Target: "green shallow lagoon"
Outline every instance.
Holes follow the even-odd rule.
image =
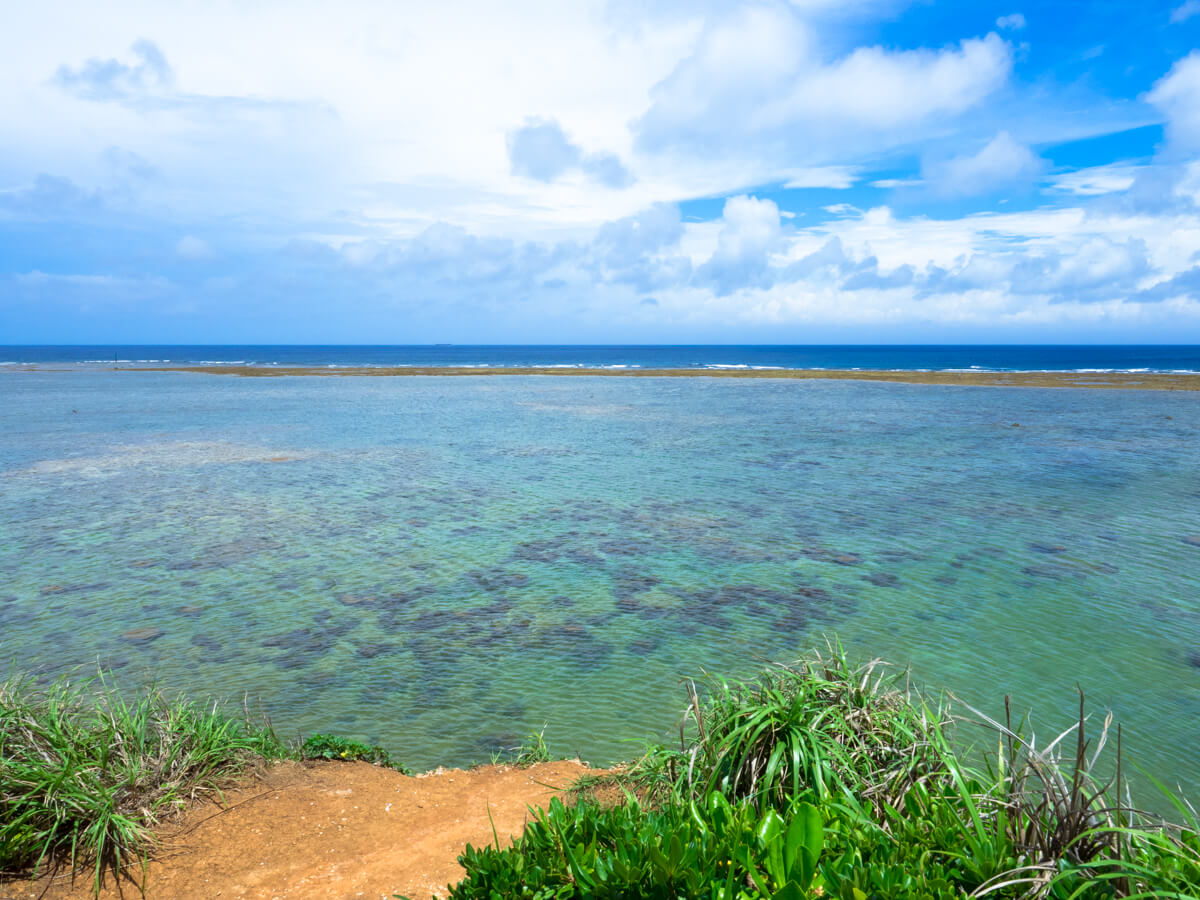
[[[153,678],[171,690],[259,699],[283,736],[325,730],[384,744],[414,768],[478,761],[545,724],[550,749],[604,762],[636,754],[638,739],[669,739],[682,707],[679,679],[703,670],[750,674],[766,659],[791,659],[836,632],[852,652],[912,664],[915,677],[996,713],[1009,692],[1017,709],[1034,708],[1046,734],[1069,723],[1077,684],[1126,726],[1133,760],[1197,796],[1200,785],[1200,539],[1200,455],[1200,394],[970,388],[836,382],[527,377],[246,379],[174,373],[24,372],[0,375],[0,653],[4,664],[49,673],[100,662],[131,687]]]

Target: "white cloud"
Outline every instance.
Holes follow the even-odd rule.
[[[750,258],[761,258],[773,250],[779,242],[781,230],[779,208],[773,201],[749,196],[735,196],[725,202],[722,218],[723,224],[719,237],[715,257],[726,260],[742,260]]]
[[[59,86],[86,99],[93,100],[122,99],[169,87],[173,81],[173,72],[160,48],[153,42],[144,38],[136,41],[130,49],[137,62],[131,65],[112,59],[92,58],[77,68],[63,64],[57,69],[54,80]]]
[[[1038,178],[1042,163],[1030,148],[1160,120],[1146,104],[1009,77],[1015,53],[1002,32],[921,48],[920,38],[867,47],[861,38],[896,7],[874,2],[731,3],[657,0],[653,9],[601,0],[378,4],[348,0],[339,16],[298,15],[295,3],[213,0],[201,14],[146,0],[100,5],[48,0],[13,7],[0,34],[0,116],[11,138],[0,153],[0,215],[6,230],[68,222],[101,248],[86,258],[21,260],[22,279],[1,273],[20,295],[57,310],[158,263],[166,273],[135,281],[221,322],[243,322],[247,305],[262,305],[260,320],[296,330],[260,338],[306,340],[323,322],[331,339],[539,339],[541,323],[562,323],[561,339],[581,335],[580,323],[659,323],[658,340],[684,322],[720,339],[734,326],[799,329],[811,323],[1084,323],[1176,313],[1184,325],[1197,322],[1200,166],[1190,164],[1200,146],[1200,53],[1181,61],[1144,97],[1166,117],[1171,153],[1141,166],[1117,164],[1050,176],[1050,208],[940,220],[911,213],[923,198],[1013,190]],[[763,199],[764,187],[848,189],[863,183],[905,190],[896,211],[829,204],[832,222],[794,195]],[[708,222],[682,221],[679,203],[728,196],[722,216]],[[1129,298],[1157,290],[1156,311],[1142,312]],[[917,157],[926,161],[918,179],[901,167]],[[0,332],[14,321],[0,303]],[[154,43],[127,50],[137,34]],[[220,254],[204,240],[218,233]]]
[[[771,254],[780,248],[782,239],[780,212],[778,206],[770,200],[743,195],[729,198],[725,203],[715,249],[709,261],[696,270],[700,280],[711,283],[718,296],[760,283],[767,274]]]
[[[527,119],[524,125],[508,134],[507,145],[512,173],[544,182],[550,182],[570,173],[581,173],[601,184],[611,188],[628,187],[634,179],[614,153],[585,154],[582,149],[570,141],[556,120]]]
[[[1200,150],[1200,51],[1194,51],[1186,57],[1176,62],[1166,76],[1159,80],[1145,98],[1167,115],[1167,135],[1170,142],[1178,149],[1184,152]]]
[[[847,189],[853,186],[857,180],[857,171],[854,167],[844,166],[822,166],[798,170],[786,173],[785,188],[790,189],[821,188]]]
[[[922,168],[922,176],[939,193],[958,196],[980,195],[1030,182],[1041,170],[1042,164],[1039,158],[1026,146],[1017,141],[1008,132],[1001,132],[976,153],[943,160],[926,161]]]
[[[1116,163],[1108,165],[1083,168],[1054,176],[1051,180],[1051,189],[1085,197],[1124,192],[1133,186],[1135,180],[1142,167],[1138,165]]]
[[[1195,16],[1200,13],[1200,0],[1187,0],[1179,6],[1173,9],[1170,16],[1170,22],[1173,24],[1179,24]]]
[[[955,115],[977,104],[1006,80],[1012,64],[1009,45],[993,34],[984,38],[963,41],[956,50],[891,52],[878,47],[860,48],[835,65],[822,69],[793,90],[791,97],[779,106],[779,114],[809,120],[840,121],[873,130],[916,124],[935,114]]]
[[[569,170],[579,166],[582,154],[579,148],[568,140],[560,125],[554,120],[532,119],[508,135],[507,145],[511,166],[514,173],[543,181],[552,181]]]
[[[1025,28],[1027,23],[1023,14],[1018,12],[999,17],[996,21],[996,25],[999,29],[1006,30],[1020,30]]]
[[[192,235],[186,235],[177,242],[175,250],[179,257],[189,260],[203,260],[212,257],[212,249],[206,241]]]
[[[647,151],[670,149],[702,154],[782,154],[783,150],[817,159],[846,144],[871,140],[877,150],[889,137],[913,139],[912,130],[934,116],[951,117],[976,105],[1006,81],[1011,67],[1010,46],[994,34],[940,50],[893,51],[880,47],[861,47],[838,59],[824,61],[817,37],[795,14],[784,9],[756,7],[742,10],[705,28],[692,53],[653,89],[651,106],[635,125],[638,146]]]
[[[891,178],[889,179],[881,179],[870,182],[872,186],[883,189],[891,189],[911,187],[916,187],[925,183],[921,178]]]

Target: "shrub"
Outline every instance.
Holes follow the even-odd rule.
[[[1192,808],[1172,797],[1186,824],[1174,827],[1135,811],[1123,800],[1119,728],[1116,778],[1099,784],[1092,775],[1109,734],[1109,719],[1091,743],[1081,695],[1078,720],[1044,748],[1009,722],[1003,725],[974,711],[974,720],[999,733],[1001,750],[977,768],[966,765],[950,737],[951,716],[944,702],[931,706],[874,663],[852,667],[838,648],[829,653],[768,671],[754,681],[733,684],[717,679],[689,688],[690,738],[676,751],[658,747],[613,781],[628,790],[626,804],[608,809],[584,798],[571,808],[554,801],[510,848],[469,848],[460,859],[467,874],[451,895],[459,900],[505,897],[562,898],[706,898],[732,900],[834,896],[848,900],[982,896],[1095,900],[1112,897],[1200,897],[1200,828]],[[649,808],[633,797],[651,798]]]
[[[200,795],[216,790],[222,781],[243,771],[252,760],[289,755],[268,726],[252,724],[247,716],[231,714],[215,704],[206,706],[183,700],[170,700],[154,688],[132,701],[126,700],[99,676],[77,682],[62,678],[42,687],[29,677],[14,676],[0,686],[0,870],[35,868],[49,857],[95,866],[96,889],[107,867],[119,876],[122,864],[153,844],[152,825]]]
[[[300,758],[308,760],[363,761],[376,765],[394,769],[404,774],[411,774],[406,767],[392,759],[389,752],[381,746],[375,746],[333,735],[315,733],[305,740],[301,747]]]

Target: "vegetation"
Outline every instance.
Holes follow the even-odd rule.
[[[243,771],[250,761],[291,755],[266,725],[252,726],[247,715],[232,715],[216,705],[203,706],[185,700],[169,700],[156,689],[128,702],[99,676],[77,682],[62,678],[44,687],[28,677],[14,676],[0,686],[0,872],[35,868],[47,859],[94,866],[96,887],[107,867],[119,874],[121,866],[153,844],[152,827],[166,815],[206,792],[214,791],[223,779]]]
[[[381,746],[370,745],[337,736],[317,733],[305,740],[300,749],[300,757],[307,760],[364,761],[375,765],[394,769],[404,774],[412,774],[405,766],[393,760],[389,752]]]
[[[460,859],[468,875],[450,894],[455,898],[704,898],[736,900],[830,896],[853,900],[872,898],[1030,897],[1079,898],[1139,897],[1195,898],[1200,890],[1200,824],[1193,809],[1176,800],[1184,825],[1170,826],[1132,808],[1123,778],[1119,729],[1114,778],[1102,784],[1092,774],[1112,732],[1107,719],[1091,742],[1082,700],[1077,722],[1043,748],[1009,720],[1002,724],[970,712],[997,737],[997,749],[973,767],[951,741],[957,723],[946,703],[927,704],[876,662],[854,667],[834,648],[792,667],[776,667],[752,682],[733,684],[716,679],[689,690],[688,725],[679,749],[656,748],[614,780],[625,790],[626,803],[607,807],[585,797],[571,807],[556,801],[534,819],[511,849],[469,847]]]
[[[524,768],[551,761],[553,758],[544,740],[545,726],[540,731],[528,733],[518,746],[498,750],[492,753],[490,760],[492,765],[513,765],[520,768]]]
[[[154,845],[153,827],[167,815],[210,793],[257,762],[283,758],[361,760],[407,772],[385,749],[330,735],[313,735],[297,749],[282,744],[266,722],[256,722],[245,709],[234,713],[221,706],[169,699],[155,688],[129,701],[100,676],[74,681],[63,677],[45,686],[30,677],[13,676],[0,685],[0,873],[38,870],[46,861],[95,868],[93,886],[97,889],[106,870],[118,876],[131,860],[141,857]]]
[[[552,801],[510,848],[468,846],[461,858],[467,877],[451,890],[453,898],[706,898],[710,900],[921,898],[1195,898],[1200,895],[1200,821],[1191,806],[1171,796],[1180,824],[1168,824],[1134,808],[1125,778],[1121,731],[1107,719],[1091,734],[1082,696],[1075,724],[1043,746],[1009,715],[996,722],[951,698],[929,703],[876,661],[858,667],[835,648],[794,665],[774,667],[753,681],[691,684],[678,748],[656,747],[627,769],[578,785],[571,802]],[[48,860],[95,867],[95,887],[106,870],[117,872],[153,845],[152,827],[164,817],[262,758],[357,759],[401,769],[384,749],[321,733],[290,749],[246,713],[164,697],[157,689],[127,701],[99,676],[78,682],[62,679],[46,685],[18,676],[0,685],[0,871],[36,869]],[[988,728],[990,753],[965,755],[959,730],[968,722]],[[550,758],[541,731],[513,750],[513,763],[527,765]],[[968,714],[951,715],[951,700]]]

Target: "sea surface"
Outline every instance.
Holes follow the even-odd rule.
[[[913,679],[932,690],[946,688],[994,715],[1010,693],[1017,712],[1032,711],[1044,739],[1069,724],[1081,687],[1098,722],[1107,709],[1123,724],[1130,758],[1196,798],[1200,790],[1200,393],[984,388],[834,381],[574,377],[242,378],[210,374],[113,371],[84,364],[50,372],[17,365],[0,372],[0,665],[46,674],[106,667],[117,682],[240,699],[247,692],[286,738],[323,730],[384,744],[414,768],[481,761],[542,727],[551,750],[603,763],[636,755],[643,741],[676,741],[687,675],[749,675],[768,660],[791,660],[835,633],[852,653],[910,665]],[[1104,348],[1077,359],[1110,367],[1196,367],[1196,348],[1141,348],[1142,357]],[[774,350],[751,356],[673,348],[698,364],[731,359],[764,366]],[[1025,363],[959,348],[946,364]],[[355,362],[334,348],[306,348],[302,361]],[[821,350],[826,365],[845,366],[841,352]],[[265,361],[296,363],[280,350]],[[808,350],[776,351],[794,362]]]
[[[541,366],[551,368],[593,367],[618,369],[634,368],[946,370],[957,371],[1200,372],[1200,346],[1140,345],[1102,346],[1053,345],[953,346],[934,345],[792,346],[574,346],[466,346],[444,345],[404,346],[112,346],[0,346],[0,366],[47,365],[149,367],[165,365],[348,366],[460,366],[490,368]]]

